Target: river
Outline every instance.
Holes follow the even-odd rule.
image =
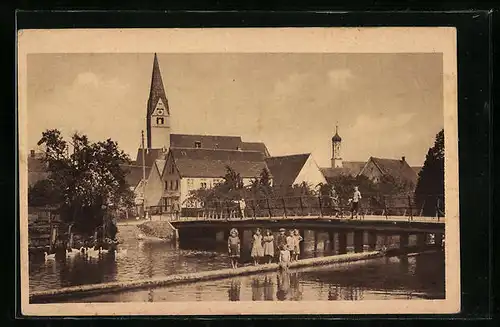
[[[424,254],[376,259],[319,267],[291,270],[287,273],[268,273],[228,279],[141,290],[105,294],[76,299],[67,299],[67,302],[125,302],[200,301],[209,301],[318,300],[363,300],[386,299],[444,299],[444,254],[439,252]],[[67,261],[63,259],[45,263],[43,258],[37,257],[30,258],[29,272],[30,280],[30,291],[54,289],[69,286],[116,281],[120,282],[158,277],[174,274],[227,268],[229,264],[227,256],[223,250],[208,251],[180,248],[174,244],[164,243],[146,243],[138,241],[135,236],[137,232],[136,226],[120,226],[119,236],[128,252],[125,257],[114,259],[110,256],[98,260],[88,261],[77,257]]]

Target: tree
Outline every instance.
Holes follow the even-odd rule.
[[[46,155],[43,159],[48,165],[49,179],[48,185],[52,185],[59,197],[61,216],[66,222],[74,224],[74,230],[87,235],[92,234],[97,227],[104,224],[107,211],[110,206],[117,208],[130,208],[133,204],[133,195],[125,180],[126,172],[121,168],[122,164],[130,163],[128,156],[118,148],[117,143],[110,139],[92,144],[85,135],[74,134],[71,139],[74,149],[72,154],[68,154],[67,142],[63,140],[60,131],[55,129],[44,131],[38,145],[46,145]]]
[[[435,139],[434,146],[429,148],[423,167],[419,173],[418,181],[415,191],[415,202],[418,208],[423,208],[423,215],[430,216],[434,216],[438,207],[444,212],[444,128],[436,135]]]

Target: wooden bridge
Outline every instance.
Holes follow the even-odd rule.
[[[352,214],[350,205],[340,205],[330,197],[320,196],[291,196],[291,197],[244,199],[244,206],[240,202],[230,201],[221,201],[204,204],[200,207],[188,208],[182,208],[181,212],[164,212],[162,207],[150,207],[149,211],[156,220],[169,220],[176,228],[199,227],[226,227],[230,225],[235,227],[250,228],[262,227],[267,228],[297,228],[301,227],[318,229],[331,228],[369,229],[374,230],[415,231],[444,233],[445,220],[443,209],[440,205],[445,201],[436,201],[435,215],[431,216],[423,216],[423,207],[418,208],[410,196],[383,198],[368,197],[360,202],[357,216]]]

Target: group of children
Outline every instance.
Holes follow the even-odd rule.
[[[268,228],[262,236],[261,229],[258,228],[253,235],[252,242],[251,256],[255,265],[258,265],[262,258],[266,258],[267,263],[271,263],[275,257],[275,246],[278,250],[278,261],[282,267],[288,267],[288,264],[293,261],[298,260],[300,255],[300,243],[303,239],[298,230],[299,229],[289,230],[287,235],[285,228],[280,229],[275,244],[275,239],[273,233]],[[237,229],[232,228],[228,240],[228,248],[229,256],[231,259],[231,264],[233,268],[237,268],[241,250],[241,243]]]

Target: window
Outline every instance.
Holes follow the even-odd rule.
[[[170,181],[170,190],[173,190],[173,181]]]
[[[165,189],[168,190],[168,181],[165,181]]]
[[[207,183],[205,182],[201,182],[201,187],[202,189],[206,189],[207,187]]]
[[[201,148],[201,142],[199,141],[195,141],[195,148]]]
[[[187,181],[187,185],[188,189],[192,189],[193,187],[193,179],[188,179]]]
[[[164,118],[162,117],[157,117],[156,120],[156,124],[159,125],[163,125],[164,123]]]
[[[169,168],[169,172],[170,174],[174,174],[175,172],[175,167],[172,163]]]
[[[217,142],[214,146],[215,149],[218,149],[219,146]]]
[[[178,190],[179,188],[179,182],[177,179],[175,182],[175,190]]]

